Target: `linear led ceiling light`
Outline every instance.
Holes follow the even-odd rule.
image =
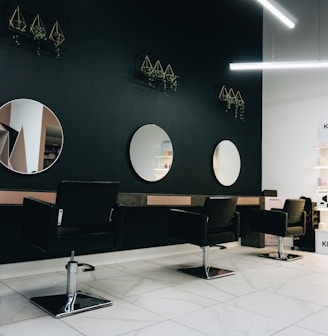
[[[328,68],[328,62],[314,61],[309,62],[263,62],[241,63],[229,63],[230,70],[235,70],[239,71],[248,70],[268,70],[291,69],[307,69],[324,68]]]
[[[264,7],[268,10],[282,22],[289,28],[292,29],[295,27],[295,23],[284,14],[277,4],[274,5],[272,0],[271,1],[271,2],[267,0],[255,0],[257,1]]]

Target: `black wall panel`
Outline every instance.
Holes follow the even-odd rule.
[[[0,50],[0,105],[17,98],[30,98],[41,102],[51,108],[61,122],[64,132],[64,147],[62,155],[54,166],[43,173],[30,176],[15,174],[0,165],[0,189],[11,189],[54,190],[59,179],[121,180],[121,192],[132,192],[259,195],[261,188],[261,134],[262,80],[261,73],[231,73],[228,67],[231,61],[262,60],[262,10],[251,1],[237,0],[204,0],[200,2],[172,0],[156,3],[148,0],[92,1],[44,1],[36,0],[8,1],[0,0],[0,23],[1,27]],[[167,177],[156,183],[143,182],[133,171],[128,156],[129,142],[136,128],[152,122],[163,128],[171,138],[174,149],[174,163]],[[57,59],[52,55],[37,55],[34,49],[24,45],[16,46],[7,29],[9,17],[18,3],[23,13],[38,13],[46,19],[58,18],[62,20],[67,50]],[[153,59],[159,59],[164,64],[170,63],[173,69],[179,76],[177,91],[165,93],[140,84],[135,75],[135,58],[146,53]],[[221,186],[216,180],[212,168],[212,156],[217,143],[224,139],[230,139],[238,146],[242,162],[241,173],[236,183],[230,187]],[[235,120],[232,112],[225,112],[225,105],[216,100],[222,84],[240,91],[245,101],[246,121]]]

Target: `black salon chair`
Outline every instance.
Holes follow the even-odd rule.
[[[122,241],[123,219],[123,206],[117,205],[117,199],[119,184],[117,181],[73,181],[65,180],[59,182],[57,190],[56,203],[54,204],[31,198],[24,198],[23,205],[23,236],[44,252],[50,257],[69,256],[74,249],[76,255],[111,251],[121,245]]]
[[[112,305],[110,300],[77,290],[78,267],[83,267],[84,271],[94,271],[94,266],[83,263],[79,263],[74,259],[75,253],[84,254],[109,251],[119,246],[122,240],[123,217],[120,206],[116,202],[118,192],[119,182],[113,181],[64,181],[59,182],[57,191],[56,204],[53,204],[30,198],[25,198],[23,204],[23,220],[24,236],[49,256],[71,255],[70,260],[66,265],[67,275],[66,293],[54,295],[30,297],[31,302],[54,317],[59,318]]]
[[[305,203],[305,199],[286,199],[283,209],[276,209],[266,210],[258,209],[250,211],[250,224],[253,231],[277,236],[278,244],[278,251],[260,254],[261,257],[271,258],[277,260],[290,261],[302,258],[300,255],[287,253],[284,252],[283,239],[284,237],[293,236],[291,237],[304,235],[306,231],[306,213],[304,209]]]
[[[236,211],[237,197],[206,197],[201,213],[177,209],[170,209],[168,219],[169,223],[168,232],[169,237],[173,242],[194,244],[200,246],[203,251],[203,265],[199,267],[185,268],[179,270],[183,272],[192,275],[207,279],[211,279],[234,274],[234,271],[209,266],[209,251],[210,247],[215,245],[229,242],[238,241],[240,229],[240,214]]]

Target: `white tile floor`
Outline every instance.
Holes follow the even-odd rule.
[[[309,336],[328,335],[328,255],[296,251],[305,258],[291,262],[283,262],[261,258],[256,255],[264,250],[248,247],[229,247],[223,250],[212,248],[210,252],[212,264],[237,271],[235,275],[211,280],[203,280],[176,271],[181,266],[201,264],[201,251],[166,257],[119,263],[97,267],[95,272],[79,272],[79,289],[95,293],[113,301],[112,306],[58,319],[51,317],[30,303],[28,299],[33,296],[64,293],[66,282],[66,271],[4,279],[0,280],[0,336],[96,336],[127,335],[155,336],[168,335],[172,336],[221,335],[244,335]]]

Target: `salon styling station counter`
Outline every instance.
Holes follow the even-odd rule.
[[[139,193],[122,193],[124,192],[118,194],[118,203],[122,204],[125,206],[152,206],[156,205],[171,206],[203,206],[206,197],[213,196],[228,196],[226,195],[197,195],[163,194]],[[259,206],[260,202],[260,196],[238,196],[237,206]]]
[[[206,197],[216,195],[187,195],[165,194],[130,193],[119,193],[117,201],[124,206],[124,222],[123,241],[120,250],[124,250],[171,245],[168,238],[168,212],[170,208],[177,208],[198,211],[203,205]],[[1,226],[0,264],[45,259],[50,257],[40,253],[40,251],[31,247],[22,237],[22,225],[21,220],[23,197],[34,197],[48,202],[55,203],[56,196],[56,192],[52,191],[36,191],[0,190],[0,207],[2,221]],[[264,239],[260,235],[249,231],[247,216],[249,209],[260,206],[260,196],[238,196],[237,208],[241,213],[241,244],[247,246],[262,247],[260,242]]]
[[[189,195],[167,194],[128,193],[127,193],[119,193],[117,202],[124,205],[124,226],[123,249],[130,249],[170,245],[171,244],[168,238],[168,212],[170,208],[176,208],[199,212],[203,206],[206,197],[213,196],[223,196],[221,195]],[[250,209],[256,208],[260,207],[260,196],[238,196],[237,209],[241,214],[241,244],[247,246],[260,247],[264,247],[264,235],[250,231],[248,220],[248,213]]]
[[[131,207],[136,206],[166,205],[202,206],[206,197],[211,196],[225,196],[223,195],[191,195],[169,194],[134,193],[118,192],[118,203]],[[56,191],[41,191],[19,190],[0,190],[0,204],[22,204],[24,197],[32,197],[54,203],[56,198]],[[238,196],[238,201],[237,205],[242,206],[258,206],[260,203],[260,196]]]

